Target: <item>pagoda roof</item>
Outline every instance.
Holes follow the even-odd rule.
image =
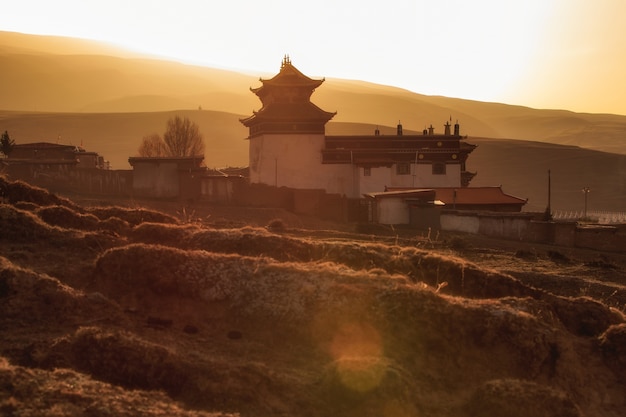
[[[305,75],[292,65],[291,61],[287,55],[283,59],[279,73],[270,79],[259,79],[263,85],[257,88],[251,88],[251,91],[258,95],[261,95],[265,93],[265,89],[269,87],[298,87],[313,90],[321,85],[326,79],[316,80],[312,79]]]
[[[277,121],[287,120],[290,121],[309,121],[314,120],[326,122],[335,116],[336,112],[328,112],[323,110],[311,102],[304,102],[300,103],[273,103],[269,106],[264,107],[247,118],[239,119],[243,124],[247,126],[254,120],[260,120],[258,119]]]

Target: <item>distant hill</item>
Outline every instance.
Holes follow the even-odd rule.
[[[0,32],[0,65],[3,71],[0,81],[0,131],[7,130],[17,143],[44,141],[80,144],[110,160],[114,169],[128,169],[128,156],[134,156],[142,137],[152,133],[163,134],[166,120],[174,114],[186,115],[199,125],[207,145],[206,164],[212,167],[247,165],[247,131],[237,120],[260,108],[260,101],[248,88],[260,86],[259,77],[269,78],[275,74],[251,74],[181,64],[134,54],[105,44],[75,39]],[[553,207],[566,209],[584,204],[579,191],[584,185],[593,188],[589,203],[601,205],[602,209],[624,211],[626,207],[626,169],[623,155],[626,155],[626,116],[576,113],[563,110],[546,110],[436,96],[427,96],[396,88],[358,81],[329,78],[312,96],[312,101],[325,110],[338,112],[326,129],[331,134],[370,133],[376,128],[394,130],[397,123],[401,121],[406,131],[421,131],[432,124],[439,133],[450,118],[460,123],[462,135],[468,135],[468,141],[480,145],[468,160],[468,169],[479,172],[472,185],[502,185],[506,192],[529,199],[528,208],[542,210],[547,203],[547,169],[553,172]]]
[[[260,85],[258,77],[270,77],[275,74],[247,74],[219,69],[187,65],[147,57],[93,41],[0,32],[0,63],[4,72],[0,82],[0,109],[11,110],[55,112],[136,112],[203,109],[240,114],[249,114],[260,107],[260,101],[248,89]],[[419,94],[397,88],[356,81],[329,78],[313,95],[313,101],[325,110],[338,112],[335,122],[354,122],[393,127],[400,120],[405,128],[420,131],[432,124],[438,131],[450,117],[461,124],[463,133],[472,136],[521,139],[578,146],[609,152],[626,154],[626,116],[617,115],[576,113],[563,110],[542,110],[525,107]]]

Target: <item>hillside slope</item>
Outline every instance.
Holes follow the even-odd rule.
[[[469,240],[455,236],[448,241],[414,237],[410,239],[290,228],[286,223],[279,229],[262,228],[251,217],[249,226],[222,229],[207,221],[190,223],[166,213],[142,207],[83,206],[32,187],[0,178],[5,203],[0,205],[0,330],[0,409],[4,414],[74,416],[239,416],[243,417],[304,416],[368,417],[373,416],[473,417],[492,415],[535,417],[619,417],[626,411],[625,289],[617,276],[623,275],[626,261],[622,255],[589,253],[575,258],[551,248],[535,250],[534,255],[468,246]],[[510,268],[519,278],[499,269]]]

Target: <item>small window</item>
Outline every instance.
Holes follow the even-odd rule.
[[[406,163],[398,163],[396,166],[396,174],[399,175],[409,175],[410,173],[410,164]]]
[[[446,173],[446,164],[444,163],[434,163],[432,166],[432,174],[435,175],[445,175]]]
[[[363,175],[366,176],[371,176],[371,167],[364,167],[363,170]]]

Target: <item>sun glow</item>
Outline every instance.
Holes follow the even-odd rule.
[[[244,0],[215,3],[197,0],[163,1],[95,1],[61,0],[56,2],[25,0],[4,5],[0,23],[1,30],[75,37],[105,41],[138,51],[189,63],[260,73],[274,74],[281,57],[288,52],[303,73],[328,77],[354,79],[396,86],[420,93],[533,106],[563,108],[581,111],[626,113],[625,87],[620,78],[626,69],[625,47],[626,30],[620,19],[626,14],[626,2],[610,0],[531,0],[508,2],[496,0],[450,0],[441,2],[406,0],[376,1],[372,0],[348,1],[319,0],[314,3],[273,0],[266,4]]]

